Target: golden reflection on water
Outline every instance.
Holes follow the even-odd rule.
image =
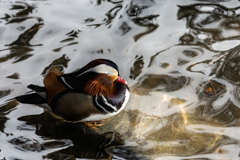
[[[162,117],[162,118],[155,116],[150,116],[140,112],[135,111],[131,112],[127,112],[128,116],[133,117],[131,116],[137,116],[133,126],[129,128],[132,133],[131,140],[141,146],[133,149],[134,152],[142,154],[152,159],[157,157],[160,155],[169,155],[167,154],[176,155],[181,155],[188,156],[198,154],[203,154],[212,152],[221,145],[222,142],[226,141],[225,137],[221,135],[217,134],[205,133],[199,133],[188,130],[185,126],[191,125],[191,121],[187,120],[187,114],[185,113],[167,117]]]
[[[184,110],[184,106],[182,105],[178,106],[181,108],[182,117],[184,118],[184,127],[187,123],[187,116],[185,111]]]

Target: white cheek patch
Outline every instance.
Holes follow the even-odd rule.
[[[98,65],[92,68],[89,68],[91,69],[85,71],[77,76],[78,77],[85,73],[89,72],[93,72],[101,74],[115,75],[119,75],[118,74],[117,70],[105,64],[100,64],[102,65]]]

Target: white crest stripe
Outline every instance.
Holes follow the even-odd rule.
[[[85,73],[92,70],[89,70],[91,69],[87,70],[76,76],[77,77],[78,77]]]
[[[117,70],[112,67],[105,64],[101,64],[99,65],[98,65],[83,72],[76,76],[77,77],[78,77],[84,74],[85,73],[89,72],[93,71],[92,72],[105,74],[116,75],[118,74]]]

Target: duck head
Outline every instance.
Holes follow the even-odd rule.
[[[116,86],[117,83],[128,84],[125,80],[120,77],[119,72],[118,66],[113,62],[109,60],[105,59],[97,59],[90,62],[82,68],[70,74],[69,74],[62,76],[62,81],[70,88],[79,90],[80,88],[86,93],[94,96],[95,95],[101,95],[106,96],[113,95],[115,90]]]

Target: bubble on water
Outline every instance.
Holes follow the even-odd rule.
[[[204,34],[200,34],[196,36],[199,37],[197,38],[204,40],[202,39],[207,39],[208,37],[208,35]]]
[[[230,10],[229,12],[228,10],[228,16],[234,16],[235,15],[235,11],[234,10]]]

